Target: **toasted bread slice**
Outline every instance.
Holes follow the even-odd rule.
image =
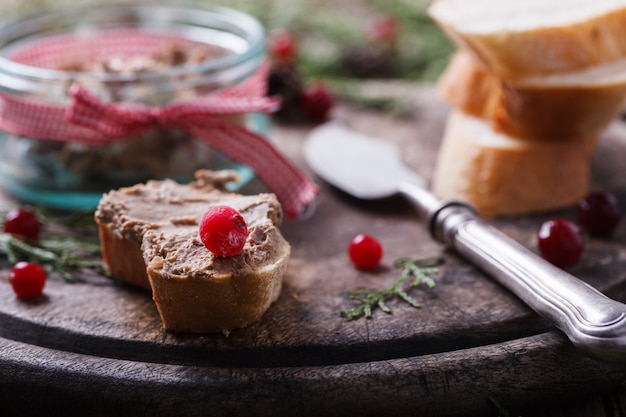
[[[545,140],[576,140],[588,138],[597,134],[606,127],[620,110],[626,96],[626,59],[572,73],[530,77],[513,82],[501,78],[484,68],[467,51],[457,51],[451,58],[447,67],[439,79],[437,85],[438,90],[447,102],[466,113],[489,120],[496,131],[522,139]]]
[[[290,244],[272,227],[273,232],[264,238],[272,241],[273,250],[270,255],[261,260],[257,260],[251,268],[242,268],[240,257],[215,259],[211,262],[206,262],[209,256],[205,248],[197,245],[197,233],[191,232],[187,235],[170,235],[148,231],[144,240],[144,255],[154,300],[161,317],[165,329],[181,332],[194,333],[222,332],[227,334],[233,329],[241,328],[259,320],[281,293],[282,282],[290,256]],[[187,269],[178,257],[178,252],[184,247],[187,254],[199,258],[187,264],[195,266]],[[217,263],[221,265],[208,268],[207,265]],[[265,225],[264,229],[271,229]]]
[[[290,245],[278,230],[284,214],[275,194],[242,195],[224,190],[225,183],[235,179],[232,173],[201,170],[196,173],[197,180],[189,184],[180,184],[171,180],[155,181],[111,191],[102,197],[95,216],[98,225],[105,262],[113,276],[131,285],[150,290],[165,329],[174,331],[196,333],[221,332],[226,333],[259,320],[272,303],[279,297],[290,254]],[[227,205],[237,209],[247,223],[248,236],[242,252],[232,257],[217,256],[205,248],[199,237],[199,223],[202,216],[208,209],[217,205]]]
[[[501,77],[509,79],[516,79],[530,76],[572,71],[626,58],[626,38],[623,33],[626,26],[626,3],[621,0],[532,0],[516,1],[482,0],[471,1],[459,0],[436,0],[429,8],[429,14],[458,46],[469,51],[491,71]]]
[[[487,121],[454,110],[449,117],[433,175],[432,188],[436,196],[443,200],[453,200],[466,202],[474,206],[479,213],[485,217],[521,215],[549,211],[566,207],[574,203],[587,192],[590,175],[590,162],[597,141],[595,137],[581,140],[561,141],[537,141],[521,140],[495,132]]]

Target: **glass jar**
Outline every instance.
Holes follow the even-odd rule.
[[[71,101],[70,87],[78,83],[96,97],[106,103],[134,103],[152,107],[162,107],[174,102],[202,97],[240,85],[259,71],[265,59],[265,32],[259,21],[248,15],[228,8],[212,7],[199,9],[171,6],[141,4],[108,6],[48,12],[19,19],[0,28],[0,118],[3,132],[0,137],[0,178],[3,188],[21,200],[53,207],[69,209],[88,209],[96,206],[103,192],[152,179],[171,178],[181,181],[189,181],[198,168],[238,170],[241,185],[253,177],[253,172],[246,166],[232,161],[206,143],[180,129],[158,125],[146,132],[98,145],[64,136],[63,121],[49,119],[41,108],[64,109]],[[260,112],[251,112],[218,116],[262,134],[268,129],[268,119]],[[24,112],[39,112],[33,127]]]

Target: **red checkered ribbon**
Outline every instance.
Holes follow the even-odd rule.
[[[298,217],[314,199],[318,188],[304,172],[280,152],[265,138],[239,125],[225,121],[221,116],[245,113],[256,111],[271,112],[277,107],[277,100],[265,97],[265,84],[267,73],[265,68],[237,86],[185,101],[178,101],[162,107],[155,107],[129,102],[111,103],[101,100],[76,82],[70,89],[71,103],[67,106],[56,105],[18,97],[14,95],[0,94],[0,129],[16,135],[58,141],[77,141],[93,145],[103,145],[138,136],[156,128],[178,128],[207,143],[232,159],[249,166],[277,197],[282,203],[288,218]]]

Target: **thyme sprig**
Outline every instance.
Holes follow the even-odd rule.
[[[375,308],[379,308],[384,312],[388,314],[393,313],[387,302],[388,299],[395,296],[399,298],[415,308],[420,308],[421,304],[407,293],[406,287],[406,283],[412,278],[408,285],[409,288],[413,288],[423,284],[432,289],[435,287],[435,282],[430,276],[437,274],[439,270],[437,266],[444,262],[442,257],[417,258],[411,257],[402,257],[394,260],[394,266],[400,269],[401,273],[397,280],[390,286],[384,289],[372,290],[343,291],[350,299],[358,302],[357,306],[353,308],[341,311],[341,315],[348,320],[356,319],[363,316],[368,319],[373,317],[372,312]]]
[[[77,273],[84,270],[91,270],[105,277],[109,274],[101,260],[100,251],[100,246],[94,238],[93,230],[88,230],[91,226],[83,219],[88,218],[93,219],[92,215],[75,215],[64,218],[46,216],[42,211],[38,211],[39,217],[46,227],[41,239],[35,242],[22,239],[7,233],[0,232],[0,256],[4,256],[12,264],[22,261],[36,262],[53,272],[57,273],[67,282],[75,282]]]

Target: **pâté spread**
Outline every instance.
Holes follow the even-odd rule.
[[[95,214],[98,223],[107,225],[111,233],[120,239],[130,240],[140,244],[146,266],[157,257],[164,273],[191,279],[198,276],[208,277],[234,273],[239,275],[248,273],[275,256],[278,240],[282,238],[278,229],[283,217],[282,210],[274,195],[265,193],[247,196],[225,191],[225,187],[228,182],[236,180],[236,174],[227,171],[215,172],[203,170],[197,173],[197,180],[187,185],[183,185],[171,180],[153,181],[112,191],[104,195]],[[198,228],[200,219],[207,209],[218,204],[231,206],[241,213],[249,227],[248,239],[242,254],[232,257],[219,257],[207,250],[199,239]]]
[[[169,180],[153,181],[112,191],[103,196],[94,216],[99,227],[104,259],[112,275],[129,284],[144,288],[151,292],[165,329],[188,333],[228,332],[259,320],[273,302],[279,297],[291,250],[279,229],[283,216],[281,205],[273,194],[265,193],[246,196],[224,190],[225,183],[236,179],[232,172],[199,171],[195,182],[185,185]],[[219,256],[209,251],[202,243],[199,234],[199,224],[204,212],[217,205],[227,205],[238,211],[247,223],[248,235],[242,252],[233,256]]]

